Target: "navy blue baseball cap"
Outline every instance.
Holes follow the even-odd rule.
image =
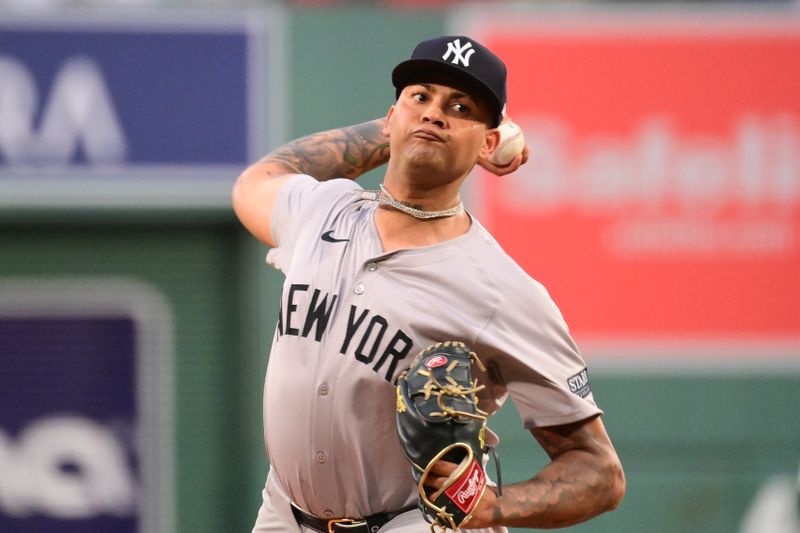
[[[478,91],[489,105],[494,117],[493,127],[497,127],[505,114],[506,100],[506,86],[507,70],[504,62],[487,48],[471,38],[464,36],[443,36],[423,41],[417,45],[412,54],[411,58],[398,64],[392,72],[392,80],[398,98],[404,87],[414,83],[431,82],[442,76],[452,76]]]

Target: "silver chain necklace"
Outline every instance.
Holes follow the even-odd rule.
[[[447,217],[457,215],[464,211],[463,202],[459,201],[457,205],[453,207],[441,210],[431,211],[422,210],[411,206],[392,197],[386,190],[382,183],[379,190],[373,190],[353,191],[353,193],[359,196],[363,199],[372,200],[389,206],[416,218],[424,220],[429,219]]]

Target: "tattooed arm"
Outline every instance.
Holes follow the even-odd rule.
[[[602,513],[616,508],[624,495],[626,483],[621,465],[600,418],[596,417],[585,421],[566,425],[533,429],[532,434],[550,457],[552,461],[530,480],[502,487],[502,496],[497,495],[496,490],[488,488],[478,505],[472,517],[465,525],[469,528],[488,527],[494,525],[548,529],[565,527],[582,522]],[[451,463],[439,462],[434,472],[445,477],[455,466]]]
[[[272,174],[308,174],[321,181],[336,178],[344,178],[355,179],[366,172],[386,163],[389,158],[389,149],[388,138],[381,132],[386,119],[382,118],[351,126],[317,133],[292,141],[269,154],[256,164],[262,171]]]
[[[355,179],[361,175],[387,162],[389,158],[388,138],[382,132],[385,119],[378,119],[361,124],[317,133],[298,139],[278,148],[256,163],[247,168],[238,178],[233,190],[233,205],[235,213],[245,227],[257,238],[269,246],[274,246],[270,224],[270,215],[278,192],[290,174],[308,174],[321,181],[337,178]]]

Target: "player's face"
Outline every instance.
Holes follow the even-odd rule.
[[[475,164],[480,154],[488,154],[496,141],[495,129],[489,127],[491,116],[488,107],[481,98],[460,87],[435,83],[421,83],[406,86],[387,117],[386,131],[390,137],[391,158],[402,157],[405,164],[412,168],[417,167],[432,177],[450,178],[466,176]]]

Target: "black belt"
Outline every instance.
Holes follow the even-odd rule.
[[[412,505],[397,511],[380,513],[372,515],[367,517],[355,519],[346,518],[334,519],[324,519],[305,512],[293,503],[291,503],[291,509],[296,520],[299,524],[310,528],[320,533],[375,533],[384,525],[396,516],[416,508],[416,505]]]

